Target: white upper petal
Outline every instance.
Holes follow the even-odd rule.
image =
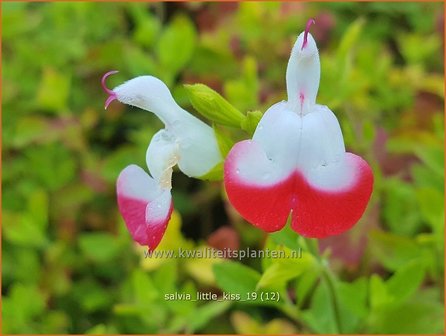
[[[178,106],[172,96],[167,86],[162,81],[155,77],[151,76],[139,76],[128,81],[114,88],[113,91],[120,102],[147,110],[156,114],[165,125],[171,124],[178,120],[182,120],[187,113]]]
[[[288,102],[279,102],[271,107],[264,115],[259,123],[253,136],[253,141],[257,142],[264,150],[267,157],[275,166],[275,175],[278,177],[286,177],[296,166],[297,152],[300,142],[300,138],[299,133],[302,127],[302,119],[295,113],[288,108]]]
[[[191,116],[192,118],[185,120],[181,123],[176,124],[172,131],[177,137],[179,144],[179,151],[180,155],[178,165],[181,171],[187,175],[193,177],[200,177],[206,174],[220,162],[223,161],[215,135],[214,130],[210,127],[196,118]]]
[[[344,143],[339,123],[332,111],[325,106],[314,105],[310,111],[304,115],[297,114],[291,110],[289,103],[281,102],[274,105],[267,111],[258,125],[251,142],[240,148],[240,155],[235,168],[242,179],[249,183],[262,184],[273,184],[284,179],[294,172],[298,172],[304,175],[313,186],[326,190],[334,190],[350,184],[352,180],[352,167],[346,163]]]
[[[188,176],[197,177],[203,176],[219,163],[222,159],[213,129],[197,118],[193,116],[176,104],[167,86],[160,80],[152,76],[140,76],[126,82],[113,90],[120,102],[138,107],[155,113],[163,122],[166,126],[166,132],[158,132],[148,149],[147,158],[148,166],[154,177],[162,175],[164,171],[170,164],[173,155],[178,155],[178,167]]]
[[[308,112],[308,108],[315,104],[320,80],[320,65],[318,49],[312,35],[308,33],[306,45],[302,48],[305,33],[303,31],[299,36],[293,47],[286,71],[286,80],[288,100],[293,111],[304,114]]]

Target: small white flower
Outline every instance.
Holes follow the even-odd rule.
[[[149,144],[146,155],[146,161],[151,176],[138,166],[132,165],[127,167],[120,173],[117,183],[117,193],[119,209],[134,240],[142,245],[146,245],[152,250],[156,248],[163,236],[173,208],[170,190],[173,166],[177,165],[181,171],[190,177],[200,177],[205,175],[221,162],[222,158],[213,129],[177,105],[166,85],[156,77],[150,76],[140,76],[128,81],[112,90],[108,89],[105,85],[106,78],[117,71],[110,71],[103,76],[102,81],[103,88],[109,95],[105,104],[105,109],[114,100],[152,112],[164,123],[165,128],[156,133]]]

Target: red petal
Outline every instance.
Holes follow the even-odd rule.
[[[133,239],[141,245],[147,245],[152,250],[156,248],[160,242],[164,234],[173,209],[173,204],[169,190],[163,190],[158,187],[157,182],[142,169],[135,165],[129,165],[120,174],[117,181],[117,197],[119,209],[129,231]]]
[[[322,238],[333,235],[336,235],[348,230],[358,222],[366,208],[372,192],[373,186],[373,176],[372,171],[368,164],[360,157],[350,153],[345,153],[357,162],[358,172],[358,177],[353,185],[346,189],[335,192],[329,192],[313,188],[301,175],[295,174],[295,189],[298,199],[293,210],[291,226],[295,231],[304,236],[312,238]]]
[[[300,172],[293,172],[285,179],[275,184],[266,186],[262,185],[257,186],[243,181],[239,178],[234,170],[232,161],[237,159],[230,154],[225,163],[225,186],[229,199],[232,204],[245,219],[254,225],[268,232],[273,232],[281,229],[285,224],[291,210],[292,210],[292,228],[301,235],[313,238],[320,238],[341,233],[351,228],[361,217],[370,198],[373,186],[373,174],[367,163],[359,157],[347,152],[348,159],[355,161],[357,168],[357,175],[356,182],[347,188],[336,191],[326,191],[318,189],[309,184]]]
[[[173,210],[173,202],[171,202],[168,214],[164,219],[151,221],[146,219],[146,210],[148,203],[140,200],[118,194],[118,204],[120,212],[133,239],[141,245],[148,246],[150,250],[154,250],[159,244],[165,232]]]
[[[225,188],[231,203],[238,212],[249,222],[265,231],[270,232],[278,231],[283,228],[290,213],[290,207],[289,196],[292,191],[292,185],[288,179],[271,187],[263,187],[246,184],[231,175],[230,170],[225,168]]]

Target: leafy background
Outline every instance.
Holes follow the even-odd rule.
[[[187,3],[2,3],[2,224],[2,309],[3,333],[294,333],[337,333],[329,289],[321,279],[321,264],[333,271],[344,333],[444,333],[444,144],[443,11],[442,3]],[[110,87],[141,74],[153,74],[168,83],[178,103],[196,115],[183,84],[203,83],[213,88],[243,113],[265,110],[272,104],[285,98],[285,69],[293,42],[311,16],[318,22],[311,29],[320,49],[322,73],[318,102],[329,106],[338,116],[348,149],[365,157],[373,167],[376,181],[372,200],[362,220],[348,233],[320,241],[322,264],[307,252],[302,241],[289,229],[268,236],[243,221],[226,201],[221,182],[203,182],[175,173],[173,194],[176,209],[160,249],[173,248],[200,249],[205,247],[305,249],[302,260],[148,259],[132,241],[117,210],[114,185],[118,172],[131,162],[144,166],[145,151],[152,135],[163,125],[150,113],[115,103],[105,112],[103,106],[105,95],[98,84],[103,73],[114,68],[121,72],[110,79]],[[282,296],[280,302],[200,302],[163,300],[166,292],[227,291],[240,292],[278,290]],[[221,132],[234,141],[250,136],[244,131],[220,126]]]

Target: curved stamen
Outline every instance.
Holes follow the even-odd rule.
[[[118,73],[118,71],[117,70],[113,70],[104,74],[101,80],[101,85],[103,89],[109,96],[106,100],[104,108],[107,109],[110,103],[117,98],[115,92],[106,87],[105,81],[108,77],[114,74]]]
[[[313,24],[315,24],[315,20],[313,19],[309,19],[307,22],[304,34],[304,40],[301,49],[302,51],[307,44],[307,39],[310,27]]]
[[[113,70],[104,74],[101,80],[101,85],[104,91],[109,94],[114,94],[114,92],[106,87],[105,82],[106,79],[110,76],[119,72],[120,71],[114,70]]]

